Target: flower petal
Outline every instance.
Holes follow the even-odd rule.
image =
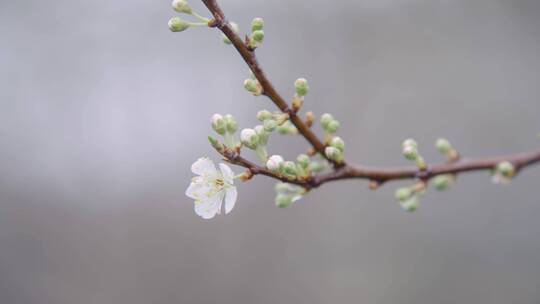
[[[225,202],[225,214],[228,214],[233,208],[237,199],[237,191],[236,187],[230,187],[226,189]]]
[[[215,215],[220,213],[224,193],[225,192],[221,191],[210,197],[206,197],[206,199],[202,200],[197,200],[194,207],[195,213],[205,219],[209,219],[214,217]]]
[[[204,158],[199,158],[196,162],[192,164],[191,168],[192,172],[198,175],[208,175],[215,174],[217,170],[214,164],[209,158],[203,157]]]
[[[219,166],[224,179],[229,185],[233,185],[234,181],[234,173],[231,168],[227,165],[223,163],[220,163]]]

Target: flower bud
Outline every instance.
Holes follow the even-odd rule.
[[[340,127],[340,125],[339,121],[335,120],[333,120],[329,122],[325,129],[328,133],[333,134],[337,132]]]
[[[344,151],[345,144],[343,140],[339,137],[335,137],[330,141],[330,145],[338,149],[342,152]]]
[[[413,195],[413,191],[408,187],[401,187],[403,188],[398,188],[395,193],[395,197],[399,202],[403,202],[407,200]]]
[[[212,127],[214,131],[221,135],[225,134],[226,130],[226,124],[225,120],[222,115],[216,113],[212,116],[211,121]]]
[[[244,87],[247,91],[252,93],[253,95],[258,96],[262,94],[262,89],[258,81],[256,80],[250,79],[246,79],[244,82]]]
[[[311,162],[309,166],[311,172],[316,173],[322,172],[325,168],[326,167],[322,164],[318,162]]]
[[[242,143],[249,148],[254,149],[256,148],[258,144],[259,138],[255,130],[251,129],[243,129],[241,132],[240,136],[241,140]]]
[[[307,80],[304,78],[300,78],[296,80],[294,84],[295,86],[296,94],[301,97],[302,97],[308,94],[309,88]]]
[[[330,122],[334,120],[333,116],[331,114],[327,113],[326,113],[322,115],[320,120],[323,128],[326,129],[326,128]]]
[[[310,163],[310,158],[305,154],[299,154],[297,158],[297,162],[302,168],[307,169],[309,167]]]
[[[169,29],[173,32],[181,32],[189,28],[190,26],[190,24],[178,17],[172,17],[168,22]]]
[[[417,195],[413,195],[413,196],[406,200],[402,202],[400,202],[401,207],[405,210],[409,212],[413,212],[417,210],[419,206],[419,199]]]
[[[279,155],[272,155],[268,160],[266,163],[266,167],[270,170],[274,172],[279,172],[281,169],[283,165],[284,161],[283,157]]]
[[[284,124],[278,126],[276,130],[281,134],[286,135],[293,135],[298,133],[298,132],[295,126],[288,120],[287,121],[283,123]]]
[[[278,194],[276,197],[275,202],[276,206],[280,208],[285,208],[291,205],[292,203],[292,198],[290,195],[282,194]]]
[[[237,128],[237,123],[233,116],[229,114],[228,114],[224,117],[226,124],[226,129],[229,133],[233,134],[236,132]]]
[[[407,146],[403,148],[403,153],[404,157],[408,160],[415,160],[419,157],[417,149],[412,146]]]
[[[497,173],[501,174],[504,178],[512,178],[515,174],[515,168],[513,164],[507,161],[502,161],[504,162],[499,163],[496,168]]]
[[[269,135],[269,134],[262,125],[257,125],[254,129],[259,139],[259,143],[262,145],[266,145],[268,141]]]
[[[181,13],[191,14],[192,13],[192,9],[191,8],[186,0],[173,0],[172,2],[172,6],[175,11]]]
[[[262,122],[264,122],[264,121],[272,118],[272,113],[270,111],[266,110],[262,110],[257,112],[257,119]]]
[[[435,143],[437,149],[440,153],[444,155],[448,155],[451,151],[453,149],[452,146],[449,141],[443,138],[439,138],[438,140],[437,138],[436,145]]]
[[[258,31],[263,29],[264,25],[264,20],[261,18],[254,18],[251,24],[252,32]]]
[[[239,31],[239,25],[234,22],[229,22],[230,27],[232,28],[233,32],[237,34]],[[232,44],[232,43],[228,37],[226,35],[222,34],[222,39],[224,43],[229,45]]]
[[[297,174],[296,167],[295,163],[291,161],[287,161],[283,163],[283,172],[284,174],[294,178]]]
[[[453,181],[453,176],[449,174],[447,175],[439,175],[433,178],[433,184],[436,190],[441,191],[443,191],[449,188],[451,185]]]
[[[208,139],[212,146],[213,147],[219,152],[223,151],[223,146],[218,140],[211,136],[208,136]]]
[[[257,44],[261,44],[263,42],[264,38],[264,31],[262,30],[257,30],[253,32],[251,36],[252,41],[253,41]]]
[[[315,116],[313,112],[309,111],[310,112],[306,112],[305,117],[305,122],[308,127],[311,127],[313,124],[315,120]]]
[[[418,146],[417,143],[414,139],[408,138],[410,139],[406,139],[402,144],[403,147],[407,146],[411,146],[415,148],[419,147]]]
[[[264,130],[268,132],[272,132],[276,130],[277,126],[277,122],[275,120],[271,119],[266,119],[263,124],[264,126]]]
[[[343,161],[343,153],[338,149],[334,147],[330,146],[329,146],[325,148],[325,154],[329,159],[339,163]]]

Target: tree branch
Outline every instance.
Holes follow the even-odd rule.
[[[255,164],[242,157],[238,152],[226,148],[218,152],[230,163],[244,167],[253,175],[264,175],[288,183],[299,185],[307,189],[316,188],[328,182],[347,179],[366,179],[372,181],[377,186],[389,181],[407,179],[418,179],[425,182],[438,175],[447,174],[456,174],[465,172],[494,169],[500,162],[507,161],[514,165],[516,172],[530,165],[540,162],[540,150],[530,152],[508,155],[469,159],[462,159],[438,165],[430,166],[423,170],[416,167],[377,168],[373,167],[351,165],[344,162],[338,164],[328,159],[324,151],[326,146],[290,107],[283,97],[278,93],[266,75],[258,62],[254,52],[240,36],[236,34],[228,22],[223,12],[215,0],[201,0],[212,14],[214,19],[210,21],[209,26],[218,28],[227,36],[256,77],[263,89],[263,94],[272,100],[275,105],[283,112],[289,114],[291,121],[298,130],[299,134],[309,142],[318,153],[334,164],[333,170],[329,173],[312,176],[304,179],[291,179]]]

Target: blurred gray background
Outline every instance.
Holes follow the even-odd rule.
[[[396,182],[372,193],[363,181],[350,181],[326,185],[287,210],[277,209],[273,202],[273,181],[261,177],[239,187],[239,198],[233,213],[206,222],[193,213],[193,202],[183,195],[192,175],[188,167],[203,154],[219,160],[207,143],[210,116],[215,112],[235,114],[242,127],[254,126],[256,110],[273,107],[267,100],[250,96],[241,88],[248,70],[233,49],[222,44],[217,31],[201,28],[173,34],[167,28],[167,20],[174,15],[168,0],[94,1],[1,1],[0,13],[0,302],[5,304],[283,303],[540,303],[540,240],[539,167],[526,170],[510,186],[494,186],[485,172],[460,176],[458,185],[446,194],[428,192],[418,213],[405,214],[392,197]],[[438,136],[448,137],[465,156],[518,152],[538,147],[540,107],[540,2],[535,0],[369,0],[309,1],[305,0],[249,1],[222,0],[227,15],[247,30],[252,17],[265,17],[267,39],[258,56],[279,90],[292,96],[294,79],[308,77],[312,88],[305,107],[319,114],[329,110],[342,122],[349,160],[374,165],[404,165],[399,148],[405,137],[416,137],[427,160],[441,161],[432,144]],[[303,140],[292,138],[272,138],[271,151],[292,157],[306,149]],[[208,15],[199,1],[190,1],[199,12]]]

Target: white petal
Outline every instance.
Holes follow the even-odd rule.
[[[196,200],[202,199],[206,199],[207,195],[205,195],[211,191],[211,189],[209,185],[204,183],[204,179],[201,177],[195,177],[190,184],[185,193],[186,195],[187,196]]]
[[[226,189],[225,204],[225,213],[228,214],[233,208],[237,199],[237,191],[236,187],[230,187]]]
[[[192,164],[191,168],[192,172],[198,175],[208,175],[215,174],[217,170],[216,169],[214,164],[209,158],[203,157],[204,158],[199,158],[196,162]]]
[[[195,201],[194,209],[197,214],[205,219],[209,219],[214,217],[215,215],[220,213],[220,209],[221,209],[224,192],[220,192],[213,196],[208,197],[204,200]]]
[[[223,163],[220,163],[219,166],[226,183],[227,183],[231,186],[234,182],[234,173],[231,168],[227,165]]]

